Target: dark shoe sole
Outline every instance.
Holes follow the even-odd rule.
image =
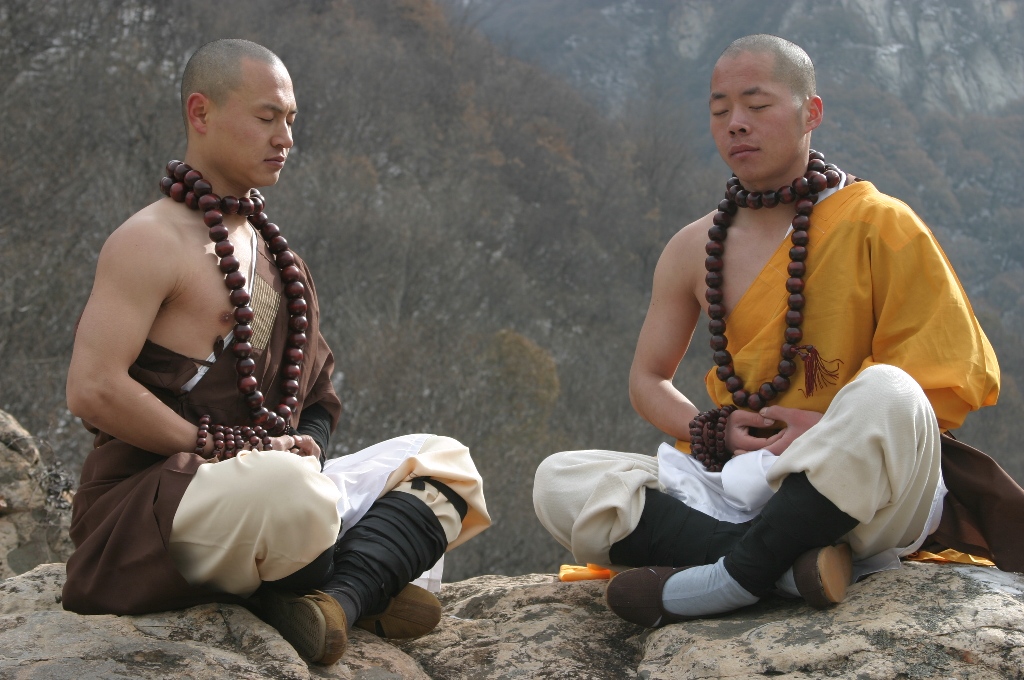
[[[829,546],[804,553],[793,565],[793,576],[800,594],[813,608],[824,609],[845,600],[846,590],[852,581],[852,552],[848,544],[841,543],[835,546]]]

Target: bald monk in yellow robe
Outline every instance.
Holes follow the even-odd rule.
[[[534,499],[538,519],[577,561],[621,571],[608,585],[608,606],[625,619],[650,627],[747,606],[772,591],[801,595],[816,607],[841,602],[852,576],[898,565],[899,558],[932,541],[994,559],[1002,569],[1024,571],[1024,550],[1015,538],[1024,526],[1024,493],[991,459],[944,436],[974,410],[997,402],[1000,375],[996,358],[947,259],[928,228],[906,205],[835,167],[828,182],[810,190],[799,183],[812,175],[811,131],[821,123],[823,106],[815,91],[813,64],[800,47],[771,35],[741,37],[725,51],[714,69],[710,99],[711,129],[720,153],[734,173],[726,205],[682,229],[667,245],[656,270],[651,305],[639,339],[630,379],[630,397],[639,414],[677,441],[675,447],[663,444],[657,456],[594,450],[557,453],[541,463],[535,478]],[[716,410],[702,418],[722,425],[722,444],[706,426],[690,422],[702,414],[671,382],[702,311],[711,317],[713,365],[705,380]],[[720,446],[731,459],[718,471],[689,456],[692,436],[701,452]],[[813,207],[800,207],[800,197],[814,194]]]

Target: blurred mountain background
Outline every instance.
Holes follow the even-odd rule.
[[[199,45],[220,37],[245,37],[274,49],[291,71],[299,104],[295,148],[279,185],[267,189],[268,212],[311,267],[322,304],[323,329],[339,363],[334,382],[347,408],[329,452],[338,456],[405,432],[445,433],[469,444],[483,476],[495,527],[448,557],[446,579],[552,570],[569,557],[535,521],[531,498],[532,474],[542,457],[565,448],[602,448],[652,453],[663,436],[639,418],[628,405],[627,375],[658,255],[672,233],[715,206],[727,174],[707,134],[707,86],[714,60],[732,38],[767,31],[799,42],[815,61],[827,117],[813,144],[837,164],[907,202],[929,222],[959,274],[1002,363],[1003,390],[999,405],[971,416],[957,436],[992,454],[1019,481],[1024,480],[1024,459],[1012,431],[1022,405],[1024,314],[1024,3],[1019,0],[656,1],[542,0],[247,0],[154,2],[138,0],[0,0],[0,389],[0,406],[38,435],[76,476],[91,440],[65,407],[64,387],[75,322],[89,294],[97,255],[106,236],[132,213],[159,197],[157,186],[165,162],[185,153],[177,84],[186,59]],[[709,364],[707,343],[699,331],[676,382],[706,409],[702,377]]]

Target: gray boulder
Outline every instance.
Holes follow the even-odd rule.
[[[30,434],[10,415],[0,409],[0,580],[29,570],[39,564],[66,560],[74,548],[67,533],[70,522],[71,480],[57,463],[47,445]]]
[[[603,602],[604,582],[559,583],[553,575],[485,576],[443,586],[445,610],[440,626],[426,637],[393,645],[357,629],[344,659],[332,667],[307,666],[274,630],[242,607],[216,604],[143,616],[79,616],[62,610],[59,602],[64,573],[62,564],[48,564],[0,583],[0,678],[169,678],[468,678],[664,679],[781,677],[786,678],[1024,678],[1024,578],[984,567],[908,564],[899,570],[875,575],[853,586],[846,603],[825,611],[814,611],[802,603],[772,598],[726,617],[676,624],[652,632],[627,624],[609,612]]]

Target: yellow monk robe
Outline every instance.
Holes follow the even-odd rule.
[[[821,359],[818,384],[810,395],[805,388],[805,365],[798,357],[790,388],[771,403],[787,407],[824,412],[838,391],[869,365],[887,364],[899,367],[915,379],[927,395],[943,431],[961,426],[968,412],[996,402],[999,386],[998,361],[950,264],[927,226],[903,202],[880,193],[870,182],[858,182],[831,195],[813,210],[809,232],[802,344],[814,345]],[[787,237],[726,319],[728,344],[736,370],[749,393],[777,375],[789,294],[785,287],[791,242]],[[709,394],[718,406],[732,403],[731,396],[712,368],[705,377]],[[675,446],[689,454],[689,443],[680,441]]]

